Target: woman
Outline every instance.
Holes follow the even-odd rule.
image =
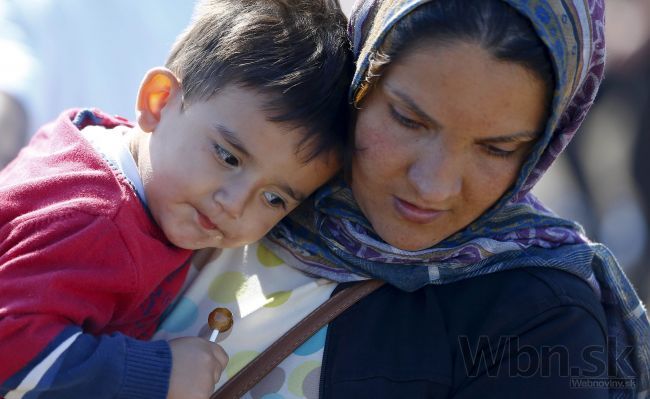
[[[603,1],[519,0],[366,0],[355,3],[350,31],[358,64],[350,95],[357,109],[354,148],[346,180],[331,184],[269,234],[264,244],[285,261],[285,265],[259,245],[226,254],[206,267],[162,328],[162,337],[195,333],[214,304],[230,307],[237,316],[232,333],[221,341],[231,361],[220,384],[339,287],[331,283],[376,278],[389,283],[355,305],[306,342],[249,393],[247,397],[399,398],[548,397],[576,398],[645,397],[648,392],[650,334],[644,308],[610,253],[603,246],[589,242],[578,225],[552,214],[528,192],[571,139],[591,105],[603,74]]]

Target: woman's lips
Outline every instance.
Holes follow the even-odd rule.
[[[434,220],[444,212],[443,210],[427,209],[421,208],[409,202],[399,199],[401,198],[394,197],[394,207],[397,213],[403,218],[408,221],[419,224],[426,224],[431,222]]]

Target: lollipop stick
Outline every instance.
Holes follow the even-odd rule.
[[[217,337],[219,333],[219,331],[215,329],[214,331],[213,329],[211,336],[209,340],[212,342],[216,342]]]

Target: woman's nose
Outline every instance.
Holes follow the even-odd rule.
[[[214,200],[220,205],[224,212],[234,219],[238,219],[242,217],[247,203],[248,203],[252,193],[252,187],[244,181],[240,180],[221,185],[214,193]]]
[[[448,201],[461,193],[463,179],[462,172],[462,163],[457,156],[447,149],[441,146],[437,145],[438,148],[421,148],[416,158],[411,164],[408,170],[408,177],[409,181],[414,188],[421,201],[433,206],[438,205],[445,206]]]

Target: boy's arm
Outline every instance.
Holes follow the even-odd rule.
[[[203,399],[211,394],[228,362],[228,357],[222,347],[199,337],[184,337],[169,341],[141,341],[119,334],[95,336],[83,333],[79,327],[68,326],[34,358],[0,385],[0,398],[12,399],[28,397],[69,399],[76,398],[107,398],[142,399],[150,398],[187,399]],[[12,345],[29,345],[19,334],[7,343],[3,342],[0,352],[10,354]],[[40,324],[34,320],[29,320],[29,324]],[[6,360],[9,364],[12,358],[7,356]]]
[[[50,215],[40,222],[33,219],[0,227],[0,397],[17,398],[30,391],[47,392],[46,398],[104,397],[117,398],[165,398],[171,369],[171,355],[168,343],[139,341],[121,334],[101,335],[102,331],[116,330],[109,326],[133,298],[138,289],[138,275],[115,226],[93,215],[77,213],[73,215]]]
[[[138,272],[115,224],[105,218],[78,212],[58,214],[49,213],[45,218],[32,218],[19,223],[14,219],[0,227],[0,398],[38,397],[43,398],[175,398],[192,399],[209,397],[227,362],[227,356],[221,347],[199,337],[188,337],[170,341],[141,341],[119,333],[101,334],[119,329],[140,331],[139,336],[147,336],[156,321],[157,314],[148,314],[148,301],[142,302]],[[139,319],[132,315],[133,307],[140,303],[146,308]],[[131,314],[121,321],[119,316],[126,312]]]
[[[45,398],[166,398],[171,368],[171,353],[168,344],[164,341],[141,341],[119,334],[95,336],[83,333],[80,327],[67,326],[39,353],[18,371],[2,382],[0,389],[0,397],[13,398],[21,398],[28,393]],[[3,341],[0,348],[4,360],[2,364],[9,366],[14,358],[10,355],[29,346],[30,334],[17,334],[11,339]],[[29,326],[37,326],[50,322],[43,318],[36,320],[30,316]],[[6,323],[0,323],[0,329],[4,329]]]

